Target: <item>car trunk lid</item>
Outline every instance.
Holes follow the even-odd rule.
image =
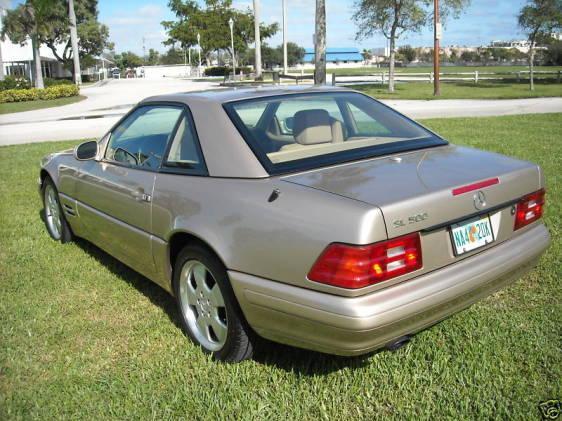
[[[307,186],[367,203],[379,207],[383,213],[389,239],[412,232],[444,226],[509,204],[525,195],[541,188],[541,177],[538,167],[531,163],[510,158],[502,155],[454,145],[448,145],[427,150],[411,152],[323,168],[284,177],[285,181]],[[453,194],[453,190],[465,187],[466,191]],[[489,186],[472,185],[483,181]]]

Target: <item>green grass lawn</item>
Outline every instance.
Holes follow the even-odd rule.
[[[41,204],[36,189],[39,159],[43,154],[77,144],[73,142],[45,143],[0,148],[0,366],[0,419],[171,419],[367,419],[541,419],[537,405],[541,401],[562,396],[560,336],[562,323],[560,292],[562,241],[562,114],[430,120],[423,123],[455,142],[541,163],[548,181],[547,223],[554,241],[537,269],[517,283],[461,313],[416,336],[410,344],[396,352],[382,352],[363,358],[339,358],[268,343],[254,359],[234,366],[212,362],[182,335],[172,298],[156,286],[85,241],[64,245],[51,241],[40,219]]]
[[[500,73],[524,71],[528,71],[528,66],[445,66],[441,65],[441,72],[447,73],[462,72],[472,72],[476,71],[483,72],[493,72]],[[388,74],[388,67],[384,67],[364,66],[366,67],[350,68],[328,68],[326,73],[347,74],[356,75],[378,73],[385,71]],[[397,67],[396,71],[400,73],[422,73],[433,72],[433,68],[432,64],[427,66],[413,67]],[[534,70],[541,71],[555,71],[562,70],[562,66],[536,66]],[[304,73],[313,73],[313,69],[306,69]]]
[[[77,96],[60,98],[52,100],[42,100],[28,101],[8,103],[4,103],[0,104],[0,114],[4,114],[21,112],[34,110],[39,109],[55,107],[66,105],[78,102],[87,98],[81,95]]]
[[[433,95],[433,83],[411,82],[404,82],[395,84],[395,93],[388,93],[388,85],[373,84],[367,85],[355,85],[349,87],[356,89],[376,98],[381,99],[420,99],[424,100],[445,99],[509,99],[524,98],[547,97],[558,97],[562,96],[562,84],[550,83],[544,83],[541,81],[536,81],[534,91],[530,91],[527,83],[481,82],[477,84],[469,82],[445,82],[441,84],[441,94],[438,98]]]

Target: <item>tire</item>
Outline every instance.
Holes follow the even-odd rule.
[[[227,362],[238,362],[250,358],[253,354],[255,339],[255,335],[245,320],[231,287],[225,267],[219,259],[207,248],[197,244],[185,247],[179,254],[174,265],[173,280],[173,288],[183,330],[191,340],[202,348],[204,352],[212,355],[214,359]]]
[[[73,234],[66,220],[60,203],[58,191],[50,178],[45,178],[42,188],[43,210],[43,218],[48,232],[51,238],[62,243],[66,243],[73,240]]]

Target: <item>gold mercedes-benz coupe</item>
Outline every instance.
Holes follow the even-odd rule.
[[[545,196],[544,174],[537,165],[492,153],[452,145],[438,135],[368,96],[348,89],[321,87],[286,89],[239,89],[159,96],[145,99],[120,120],[101,140],[86,142],[72,150],[51,154],[43,159],[39,181],[48,233],[56,240],[69,241],[75,236],[87,239],[166,289],[175,297],[185,332],[196,344],[219,360],[236,361],[251,357],[257,337],[333,354],[358,355],[383,347],[396,347],[410,336],[505,286],[533,267],[549,243],[549,234],[542,221]]]

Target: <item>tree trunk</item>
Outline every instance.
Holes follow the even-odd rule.
[[[395,35],[394,31],[392,31],[390,39],[390,44],[389,73],[389,84],[388,91],[392,94],[395,90],[394,84],[395,62]]]
[[[74,0],[69,0],[69,10],[70,32],[71,42],[72,46],[73,60],[73,72],[74,82],[79,86],[82,82],[81,77],[81,73],[79,57],[78,42],[77,30],[76,21],[76,17],[74,9]]]
[[[254,9],[254,13],[255,45],[255,69],[256,79],[261,80],[262,76],[262,69],[261,48],[260,25],[260,0],[253,0]]]
[[[315,66],[314,81],[315,85],[321,85],[326,83],[326,17],[325,0],[316,0],[316,11],[315,34]]]
[[[41,62],[40,56],[39,45],[37,38],[37,35],[32,35],[33,62],[35,80],[34,81],[34,85],[36,88],[43,89],[44,87]]]
[[[531,46],[529,50],[529,70],[530,90],[534,92],[534,56],[535,52],[533,44],[531,44]]]

